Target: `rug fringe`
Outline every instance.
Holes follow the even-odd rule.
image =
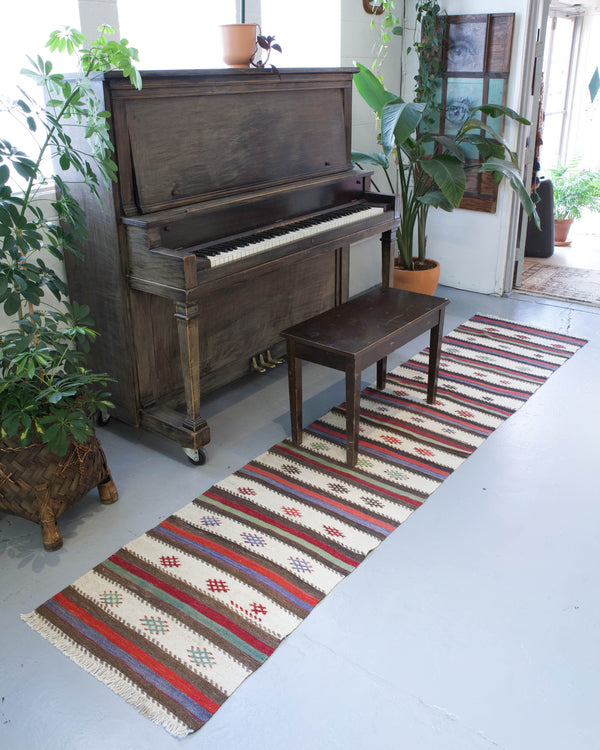
[[[194,731],[157,703],[149,696],[136,688],[129,680],[76,644],[37,612],[34,611],[28,614],[22,614],[21,619],[33,629],[87,672],[106,685],[114,692],[126,701],[145,717],[166,729],[169,733],[178,738],[183,738]]]

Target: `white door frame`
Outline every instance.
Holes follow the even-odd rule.
[[[530,0],[528,7],[526,46],[523,68],[523,76],[524,84],[522,88],[519,111],[526,114],[531,123],[528,130],[520,128],[516,152],[524,155],[523,181],[526,187],[530,185],[532,177],[542,77],[542,72],[547,20],[549,13],[550,0]],[[511,204],[507,259],[504,282],[503,293],[509,293],[516,286],[520,286],[523,267],[527,222],[517,198],[513,193]]]

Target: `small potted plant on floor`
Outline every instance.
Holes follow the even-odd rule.
[[[65,51],[77,57],[77,74],[69,79],[54,71],[51,63],[38,56],[23,73],[44,89],[45,103],[42,107],[26,94],[12,106],[12,114],[22,120],[33,146],[32,156],[0,138],[0,304],[4,318],[0,325],[0,509],[40,522],[45,548],[57,549],[63,542],[55,519],[96,485],[104,502],[114,502],[117,494],[92,425],[95,412],[108,409],[107,377],[87,370],[84,356],[95,336],[88,308],[68,299],[68,288],[49,260],[62,261],[64,252],[78,253],[77,243],[86,233],[84,213],[72,195],[68,185],[75,179],[83,180],[96,197],[98,181],[116,179],[116,165],[112,162],[106,112],[102,111],[91,83],[106,71],[121,70],[139,88],[142,82],[132,63],[138,54],[125,41],[110,41],[107,37],[114,30],[101,26],[99,37],[90,46],[82,34],[70,28],[52,33],[48,45],[51,50]],[[64,126],[67,120],[85,129],[88,148],[85,154],[73,146]],[[56,197],[46,209],[40,196],[50,183],[44,168],[51,158],[57,172],[50,177],[56,188]]]
[[[555,244],[561,246],[567,246],[571,244],[568,238],[568,234],[574,221],[582,218],[582,211],[600,212],[600,172],[581,168],[579,160],[574,158],[567,166],[559,164],[557,168],[549,170],[549,175],[552,182],[554,209]]]
[[[494,104],[480,105],[471,109],[455,134],[442,136],[431,134],[432,123],[439,119],[441,109],[439,93],[444,35],[444,14],[435,0],[420,0],[416,7],[416,17],[421,26],[421,41],[414,44],[419,63],[413,100],[408,102],[398,95],[387,90],[382,82],[364,65],[358,64],[359,71],[354,78],[356,89],[373,111],[378,121],[378,141],[382,149],[374,153],[352,152],[353,161],[360,167],[371,165],[383,168],[389,188],[400,196],[401,214],[400,225],[396,233],[397,254],[394,285],[433,294],[439,277],[439,264],[426,257],[426,227],[429,209],[433,207],[452,212],[462,202],[468,169],[492,173],[497,182],[505,178],[518,196],[527,215],[537,217],[529,192],[522,182],[516,154],[492,126],[481,121],[481,114],[491,118],[507,117],[520,123],[529,124],[527,120],[508,107]],[[466,159],[466,150],[477,151],[478,160]],[[424,285],[417,279],[426,273],[431,277]]]

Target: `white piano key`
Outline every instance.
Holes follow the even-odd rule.
[[[317,221],[313,225],[296,229],[292,227],[290,231],[276,237],[259,240],[247,246],[236,248],[214,255],[207,255],[211,268],[268,250],[311,236],[382,214],[385,209],[381,207],[369,207],[343,216],[324,221]]]

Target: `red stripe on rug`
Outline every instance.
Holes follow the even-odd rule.
[[[354,516],[369,523],[377,525],[388,531],[393,531],[397,526],[373,517],[352,507],[326,496],[320,494],[303,486],[296,485],[292,482],[284,479],[280,475],[275,475],[263,469],[258,468],[253,463],[252,470],[254,472],[276,480],[281,484],[292,489],[298,488],[303,493],[320,501],[325,502],[338,509]],[[305,457],[302,457],[303,462],[310,463]],[[352,478],[352,474],[347,474],[348,478]],[[282,448],[283,452],[291,452]]]
[[[333,466],[326,465],[324,468],[332,472],[331,473],[349,480],[358,482],[367,489],[380,494],[383,492],[386,496],[416,508],[421,506],[423,502],[394,491],[387,485],[383,488],[371,481],[363,474],[358,480],[352,472],[334,468]],[[300,452],[287,445],[281,443],[273,447],[282,453],[296,459],[301,462],[311,465],[319,469],[323,468],[322,463],[315,459],[312,459]],[[366,519],[374,524],[376,523],[381,525],[385,523],[375,518],[361,514],[361,517]],[[356,511],[343,505],[343,509],[357,514],[361,511]],[[389,527],[392,530],[398,527],[395,525]],[[330,502],[329,497],[326,501]],[[389,526],[386,524],[385,529]]]
[[[160,662],[156,660],[129,640],[119,635],[105,624],[93,617],[90,613],[73,602],[61,592],[53,597],[56,602],[75,617],[79,619],[112,643],[125,651],[158,674],[164,679],[208,711],[212,715],[220,706],[206,696],[191,684],[167,668]]]
[[[260,574],[268,578],[294,595],[314,607],[321,600],[303,591],[279,575],[244,556],[237,554],[230,548],[225,547],[202,536],[196,535],[170,523],[164,520],[159,526],[163,527],[172,531],[183,537],[195,542],[201,544],[242,564]]]
[[[431,440],[448,448],[452,448],[458,452],[470,454],[475,451],[475,447],[453,441],[443,436],[424,429],[419,428],[411,424],[383,414],[363,407],[360,411],[360,416],[376,423],[382,422],[391,427],[397,427],[398,430],[404,430],[409,433],[408,438],[405,434],[403,439],[417,439],[412,436],[417,436],[427,440]]]
[[[426,472],[433,473],[440,476],[440,478],[447,478],[451,472],[446,470],[435,468],[430,465],[397,450],[390,449],[378,443],[364,439],[359,440],[359,448],[368,449],[370,448],[378,452],[391,457],[399,456],[404,461]],[[346,433],[324,426],[322,422],[319,422],[319,432],[323,432],[337,438],[345,438]]]
[[[226,506],[240,511],[252,517],[267,523],[291,534],[296,537],[316,546],[343,562],[347,563],[355,567],[359,566],[359,561],[355,561],[348,557],[342,552],[330,546],[324,542],[300,530],[295,529],[280,521],[271,518],[260,512],[251,510],[249,507],[233,500],[227,499],[215,492],[208,491],[202,494]]]
[[[162,580],[114,554],[108,559],[116,565],[139,577],[202,614],[217,624],[223,627],[262,653],[269,655],[275,650],[261,641],[226,617],[190,595],[184,593]]]
[[[480,315],[474,315],[470,320],[474,322],[484,322],[495,326],[517,331],[523,331],[541,337],[546,337],[567,342],[580,347],[586,343],[587,339],[576,338],[538,328],[528,326],[501,319],[496,319]],[[571,352],[565,352],[570,356]],[[463,323],[461,327],[466,326]],[[522,341],[520,343],[528,343]]]

